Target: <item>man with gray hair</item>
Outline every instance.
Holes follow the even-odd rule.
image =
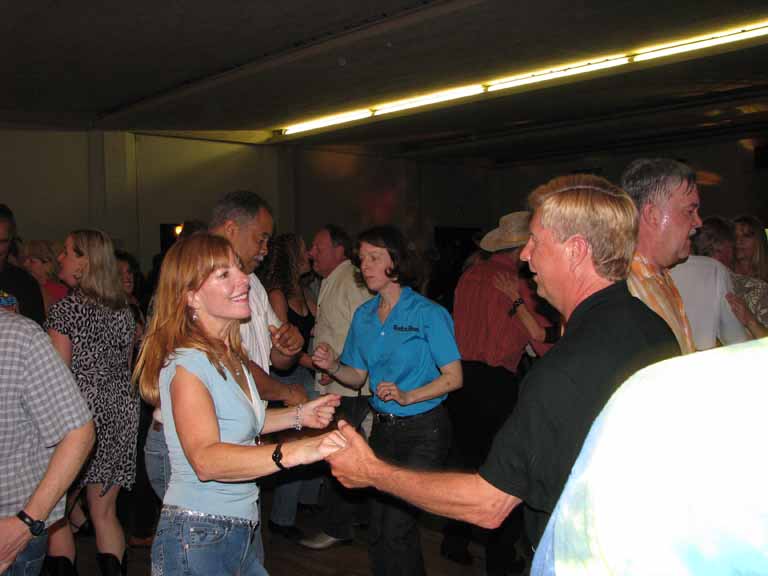
[[[338,427],[346,447],[328,458],[334,473],[347,487],[371,486],[399,497],[430,512],[495,529],[517,505],[524,501],[526,526],[531,543],[536,546],[593,421],[618,386],[636,370],[679,353],[675,337],[662,319],[629,294],[625,281],[635,247],[638,215],[630,198],[620,189],[597,176],[573,175],[555,179],[533,191],[528,200],[533,213],[528,240],[520,256],[534,273],[538,292],[562,314],[566,328],[560,340],[531,369],[522,382],[517,406],[496,436],[486,460],[477,473],[430,472],[413,470],[389,464],[376,457],[362,438],[342,420]]]
[[[689,257],[691,245],[691,238],[702,223],[698,213],[699,195],[694,171],[687,165],[675,160],[663,158],[642,158],[632,162],[622,174],[622,186],[635,203],[639,217],[639,227],[637,245],[627,283],[632,294],[638,298],[665,320],[675,335],[684,354],[696,351],[692,330],[680,295],[669,273],[669,269]]]

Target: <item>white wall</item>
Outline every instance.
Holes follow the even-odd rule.
[[[290,206],[291,189],[281,191],[280,186],[278,155],[274,148],[149,136],[135,135],[135,197],[124,198],[126,202],[134,201],[137,233],[137,252],[142,255],[143,266],[148,266],[148,259],[160,250],[160,224],[180,222],[189,219],[208,220],[213,206],[221,195],[237,189],[248,189],[259,193],[274,207],[278,227],[282,224],[281,211],[283,202]]]
[[[5,203],[14,211],[21,236],[27,239],[40,239],[63,240],[67,232],[75,228],[87,226],[89,222],[89,142],[85,132],[50,132],[5,130],[0,132],[0,202]]]

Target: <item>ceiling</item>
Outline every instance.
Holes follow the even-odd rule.
[[[126,130],[252,142],[270,140],[274,128],[298,121],[448,87],[470,83],[756,21],[768,19],[766,0],[672,0],[541,0],[537,2],[514,0],[284,0],[280,2],[233,0],[216,3],[182,0],[82,1],[28,0],[5,4],[0,25],[0,74],[8,80],[0,94],[0,125],[44,128]],[[626,72],[620,69],[581,80],[411,113],[312,134],[285,144],[431,159],[473,157],[504,163],[699,137],[764,138],[768,135],[768,41],[733,50]]]

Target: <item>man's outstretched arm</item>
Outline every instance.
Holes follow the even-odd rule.
[[[435,472],[411,470],[387,463],[377,458],[363,438],[344,421],[339,421],[339,430],[346,442],[346,447],[328,458],[333,473],[343,485],[352,488],[372,487],[396,496],[420,508],[435,514],[468,522],[487,528],[497,528],[521,500],[496,488],[476,473]]]

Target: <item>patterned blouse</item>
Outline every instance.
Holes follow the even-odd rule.
[[[756,318],[763,326],[768,327],[768,283],[760,279],[734,273],[732,273],[732,278],[736,295],[744,299],[749,309]]]

